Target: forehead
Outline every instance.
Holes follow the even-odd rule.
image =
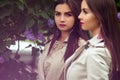
[[[69,8],[68,4],[64,3],[63,4],[59,4],[55,7],[55,11],[63,12],[67,12],[71,11],[70,6]]]
[[[88,4],[87,6],[86,0],[82,0],[81,7],[82,8],[84,8],[89,9]]]

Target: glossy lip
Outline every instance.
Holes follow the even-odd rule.
[[[64,24],[59,24],[60,28],[61,27],[67,26]]]
[[[81,22],[80,21],[80,25],[83,25],[85,23]]]

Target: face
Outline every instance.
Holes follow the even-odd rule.
[[[70,32],[74,24],[75,20],[74,16],[69,6],[65,3],[63,4],[58,4],[55,9],[55,22],[57,26],[58,29],[63,32]]]
[[[97,18],[96,17],[89,8],[86,2],[86,0],[82,0],[81,7],[81,12],[78,17],[80,19],[80,23],[83,30],[87,30],[90,31],[93,36],[99,33],[100,29],[100,24]]]

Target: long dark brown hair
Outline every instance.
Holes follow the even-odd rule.
[[[118,23],[117,12],[116,6],[115,4],[115,0],[96,0],[98,1],[92,0],[86,0],[87,3],[92,12],[94,13],[100,22],[101,24],[101,30],[100,34],[101,34],[105,42],[105,44],[109,50],[111,54],[112,60],[112,64],[111,64],[112,66],[111,73],[109,77],[110,77],[110,80],[120,80],[120,38],[119,34],[120,36],[120,31]]]
[[[87,35],[86,32],[82,31],[79,26],[79,21],[78,16],[80,12],[80,8],[81,0],[57,0],[55,4],[54,9],[55,11],[55,7],[60,4],[64,4],[64,3],[68,4],[68,5],[70,8],[75,18],[75,24],[73,26],[72,33],[71,31],[70,35],[68,39],[67,46],[64,57],[64,61],[71,56],[78,47],[78,41],[79,37],[80,37],[86,40],[87,39]],[[61,35],[61,34],[60,30],[56,27],[56,23],[55,25],[55,29],[56,28],[54,32],[55,32],[53,37],[51,41],[50,47],[48,53],[49,54],[52,47],[56,40],[58,40]]]

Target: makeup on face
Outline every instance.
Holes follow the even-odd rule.
[[[87,30],[87,31],[91,32],[91,33],[93,36],[99,33],[100,29],[100,25],[99,21],[92,11],[91,11],[86,2],[86,0],[83,0],[81,4],[81,12],[78,17],[80,19],[80,23],[81,27],[83,30]]]
[[[69,4],[64,3],[62,4],[58,4],[55,9],[55,22],[57,26],[57,28],[61,31],[65,31],[69,32],[72,28],[74,24],[75,20],[74,16],[69,6],[67,5]]]

